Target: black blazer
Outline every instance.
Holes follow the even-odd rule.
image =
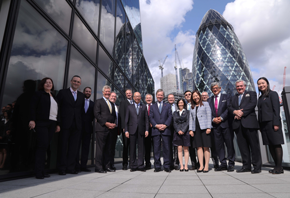
[[[262,95],[259,97],[258,104],[258,118],[259,122],[272,121],[274,126],[279,126],[281,125],[280,108],[279,97],[276,91],[270,91],[268,96],[266,96],[266,97]]]
[[[93,131],[94,112],[94,102],[90,100],[89,105],[87,112],[83,111],[82,122],[82,128],[83,132],[90,133]]]
[[[94,107],[94,115],[97,120],[96,127],[96,131],[109,131],[105,124],[107,122],[111,123],[115,123],[116,115],[115,109],[113,103],[109,101],[112,107],[112,115],[106,102],[103,97],[101,98],[96,100]]]
[[[42,90],[38,91],[36,91],[32,97],[30,105],[30,121],[49,121],[51,102],[49,93],[46,92]],[[55,99],[56,103],[58,103],[58,101],[56,97],[52,94],[51,94],[54,99]],[[59,115],[57,115],[57,120],[59,123]]]
[[[252,91],[245,91],[242,98],[240,106],[238,104],[238,94],[234,95],[231,99],[231,101],[228,107],[228,110],[231,115],[233,120],[232,125],[233,130],[240,128],[239,127],[241,123],[244,128],[247,128],[258,129],[259,127],[255,111],[255,109],[257,102],[257,96],[256,92]],[[238,109],[243,109],[243,115],[241,119],[242,120],[235,120],[234,117],[233,111],[236,110],[240,110]]]
[[[228,121],[228,107],[230,103],[230,97],[226,94],[220,94],[220,97],[218,107],[218,115],[216,115],[215,106],[214,107],[215,101],[215,96],[210,97],[208,100],[208,102],[210,106],[212,114],[212,119],[216,117],[222,117],[223,119],[223,121],[219,124],[215,124],[213,121],[212,124],[213,128],[217,128],[219,125],[223,128],[227,128],[229,126]]]
[[[180,131],[184,132],[182,133],[187,133],[189,128],[189,116],[190,112],[187,110],[183,111],[180,117],[178,110],[177,112],[176,110],[173,114],[173,122],[174,132],[178,133]]]
[[[125,121],[126,113],[127,109],[130,104],[127,98],[125,100],[121,101],[119,111],[119,113],[121,121],[120,125],[122,129],[125,129]]]
[[[72,126],[73,122],[75,122],[77,129],[80,130],[82,129],[82,117],[84,109],[84,98],[85,100],[84,94],[78,91],[77,92],[77,100],[75,101],[71,91],[70,92],[70,88],[66,89],[64,89],[60,90],[57,96],[58,104],[58,114],[60,118],[61,129],[68,129]]]
[[[140,135],[145,135],[145,131],[148,131],[149,133],[149,122],[148,113],[146,105],[142,105],[142,103],[139,108],[139,113],[137,116],[137,110],[136,112],[135,104],[130,104],[127,109],[126,113],[125,122],[125,132],[128,131],[130,135],[131,134],[135,134],[138,131]]]

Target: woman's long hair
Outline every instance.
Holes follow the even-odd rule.
[[[257,81],[257,85],[258,83],[258,81],[261,80],[265,80],[267,84],[267,88],[264,94],[258,87],[259,93],[260,95],[264,95],[264,96],[268,97],[270,90],[271,92],[269,82],[267,78],[263,77],[260,77]]]
[[[196,105],[203,106],[203,104],[200,92],[196,90],[197,91],[193,91],[191,97],[191,108],[194,109]],[[197,93],[200,98],[199,103],[198,101],[198,105],[193,99],[193,94],[196,93]]]
[[[54,90],[54,84],[52,79],[48,77],[44,77],[46,78],[43,78],[39,84],[38,89],[39,90],[44,90],[44,84],[45,84],[47,80],[51,80],[52,84],[52,87],[51,92],[55,91]]]
[[[176,105],[178,110],[179,110],[178,102],[179,103],[181,101],[183,101],[184,105],[183,107],[186,111],[186,103],[184,99],[183,98],[179,98],[177,101]]]

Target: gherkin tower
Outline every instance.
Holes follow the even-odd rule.
[[[196,39],[193,58],[193,64],[192,69],[194,77],[194,88],[201,92],[205,91],[212,95],[210,88],[211,82],[220,82],[222,89],[222,93],[226,93],[232,95],[235,93],[235,82],[240,79],[245,81],[247,86],[247,90],[255,91],[255,88],[249,66],[241,45],[237,37],[231,24],[227,22],[221,14],[216,11],[211,9],[204,16],[201,22],[201,24],[196,34]]]

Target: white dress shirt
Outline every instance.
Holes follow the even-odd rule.
[[[70,86],[70,90],[74,98],[74,91],[76,94],[76,101],[77,99],[77,89],[75,92]]]

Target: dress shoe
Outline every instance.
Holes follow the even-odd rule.
[[[203,173],[208,173],[210,171],[208,170],[203,170]]]
[[[106,171],[102,170],[103,169],[99,170],[95,169],[95,172],[100,173],[106,173]]]
[[[215,171],[223,171],[227,170],[227,167],[225,166],[221,166],[217,168],[216,167]]]
[[[57,174],[62,175],[66,175],[66,172],[64,171],[59,171],[59,173]]]
[[[216,169],[220,167],[218,166],[220,165],[216,164],[214,165],[214,169]]]
[[[132,168],[131,167],[130,172],[134,172],[138,170],[136,168]]]
[[[186,173],[187,171],[188,173],[189,169],[184,169]]]
[[[116,167],[114,166],[113,166],[111,167],[109,168],[116,171]]]
[[[245,168],[242,167],[242,168],[236,171],[237,173],[250,172],[251,172],[251,169]]]
[[[227,172],[233,172],[234,170],[234,166],[228,166]]]
[[[250,172],[253,174],[261,173],[261,170],[259,169],[255,169]]]
[[[178,166],[174,166],[174,170],[179,170],[179,167]]]
[[[197,167],[193,166],[189,169],[191,170],[195,170],[196,168]]]
[[[163,171],[159,168],[157,169],[155,169],[154,172],[159,172]]]
[[[146,171],[145,167],[141,167],[143,168],[137,168],[137,170],[142,172],[146,172]]]
[[[197,170],[198,173],[203,172],[204,168],[202,170],[198,169]]]
[[[70,171],[67,171],[68,174],[78,174],[78,171],[74,170]]]
[[[41,175],[42,176],[35,176],[36,179],[43,179],[45,178]]]
[[[147,170],[150,170],[151,168],[151,166],[145,166],[146,171]]]
[[[168,168],[165,168],[164,171],[170,173],[172,171]]]
[[[87,168],[81,168],[81,171],[87,172],[91,172],[91,170]]]
[[[50,175],[46,173],[44,174],[43,175],[44,178],[49,178],[50,176]]]
[[[106,171],[109,172],[114,172],[116,171],[110,168],[106,168]]]
[[[182,172],[186,169],[180,169],[180,172]]]
[[[122,170],[128,170],[127,166],[123,166]]]
[[[273,169],[271,173],[274,174],[283,174],[284,172],[283,168],[279,169],[281,170],[277,170]]]

